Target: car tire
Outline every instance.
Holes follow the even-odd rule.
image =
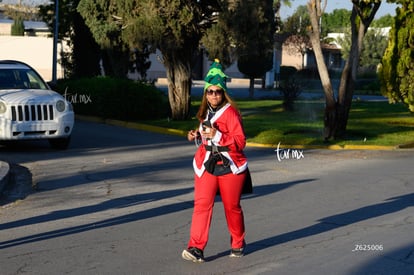
[[[50,139],[48,140],[50,145],[53,149],[64,150],[68,148],[70,141],[70,135],[69,137],[63,138],[58,138]]]

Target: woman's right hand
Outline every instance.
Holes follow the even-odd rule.
[[[194,141],[195,137],[196,139],[197,131],[195,130],[191,130],[189,131],[188,132],[187,137],[188,141]]]

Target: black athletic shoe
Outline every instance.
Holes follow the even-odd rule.
[[[201,263],[205,261],[204,259],[203,252],[202,250],[195,247],[191,247],[182,251],[182,257],[184,260],[188,260],[197,263]]]
[[[233,257],[237,258],[242,257],[244,256],[244,252],[245,250],[246,244],[244,244],[243,247],[239,248],[232,248],[231,251],[230,255],[228,256]]]

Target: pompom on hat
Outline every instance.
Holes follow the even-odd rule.
[[[205,91],[211,86],[217,86],[224,90],[225,91],[227,91],[227,88],[226,81],[228,77],[223,71],[219,59],[215,59],[211,66],[210,67],[208,72],[204,79],[205,83],[204,90]]]

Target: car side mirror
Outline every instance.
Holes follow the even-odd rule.
[[[52,81],[48,81],[50,82],[47,82],[48,86],[53,90],[56,91],[57,87],[58,87],[56,82]]]

